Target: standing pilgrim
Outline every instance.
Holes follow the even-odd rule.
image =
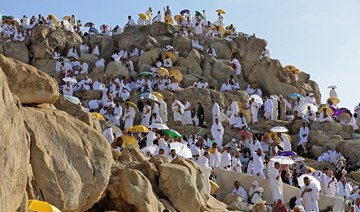
[[[148,100],[145,104],[143,109],[141,125],[148,127],[149,127],[151,114],[151,108],[150,103]]]
[[[159,101],[159,108],[160,114],[159,114],[163,122],[164,125],[165,123],[165,126],[168,120],[167,105],[165,101],[161,99]]]
[[[267,120],[270,120],[273,112],[273,101],[269,98],[266,96],[265,97],[264,108],[265,111],[264,115]]]
[[[224,129],[221,123],[217,117],[215,120],[215,121],[212,126],[211,131],[213,137],[216,141],[216,142],[221,148],[223,140]]]
[[[308,177],[304,177],[304,187],[303,185],[300,191],[300,195],[304,202],[304,205],[305,211],[319,211],[318,204],[318,200],[320,199],[319,195],[319,191],[316,185],[313,183],[311,181]]]
[[[134,108],[129,106],[129,104],[127,103],[125,103],[125,107],[123,119],[124,123],[124,128],[126,129],[133,126],[133,122],[135,117],[136,112]]]
[[[213,99],[213,104],[214,102],[212,109],[213,123],[217,117],[221,123],[221,117],[219,104],[214,100]]]
[[[230,125],[234,125],[236,122],[236,117],[239,112],[239,110],[238,105],[236,101],[232,101],[232,99],[231,99],[228,101],[232,104],[230,106],[231,110],[231,114],[229,122]]]
[[[272,193],[273,200],[275,204],[279,199],[283,201],[284,201],[283,186],[282,177],[281,179],[280,172],[280,164],[279,162],[275,162],[274,165],[274,167],[269,167],[269,171],[268,176],[270,180],[270,185]]]
[[[172,112],[173,110],[174,121],[176,125],[182,125],[182,118],[184,111],[184,105],[178,100],[174,98],[173,97]]]
[[[258,102],[257,103],[253,97],[250,101],[250,109],[252,117],[252,120],[253,124],[257,124],[258,122],[258,112],[261,105]]]
[[[328,87],[332,90],[329,91],[329,94],[330,98],[337,98],[337,92],[334,90],[338,87],[334,86],[330,86]]]
[[[191,109],[192,109],[190,102],[186,99],[184,99],[184,113],[182,119],[182,124],[185,125],[192,125]]]

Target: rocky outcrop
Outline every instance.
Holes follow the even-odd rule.
[[[121,65],[120,63],[116,62],[110,62],[107,66],[105,71],[105,75],[107,78],[111,78],[113,76],[118,76],[119,78],[126,77],[128,78],[130,75],[129,71],[127,67]]]
[[[19,208],[22,208],[27,205],[26,201],[27,199],[26,192],[27,170],[27,166],[29,158],[29,138],[26,131],[23,118],[21,114],[21,104],[17,98],[10,91],[6,77],[0,67],[0,137],[0,159],[1,163],[0,182],[1,193],[0,198],[0,211],[15,211]]]
[[[242,196],[230,193],[226,196],[225,197],[223,201],[227,206],[227,209],[231,210],[242,211],[251,211],[253,207],[253,206],[248,204],[244,202]]]
[[[122,34],[114,36],[114,41],[118,49],[127,49],[131,47],[135,47],[141,49],[146,50],[146,51],[158,45],[157,41],[153,37],[149,35],[149,30],[150,26],[132,26],[134,27],[130,27],[123,32]]]
[[[29,199],[40,198],[51,203],[62,211],[84,211],[92,207],[93,204],[99,200],[109,180],[111,163],[112,158],[111,153],[110,146],[102,134],[98,132],[89,126],[63,112],[47,108],[34,108],[24,107],[22,111],[25,119],[26,127],[30,135],[31,146],[30,151],[30,160],[32,171],[29,177],[28,193]]]
[[[29,63],[29,54],[27,46],[24,44],[26,43],[3,42],[4,53],[3,53],[6,57],[10,57],[20,61],[24,63]]]
[[[0,55],[0,66],[3,70],[7,78],[9,86],[11,92],[18,96],[22,104],[35,104],[48,103],[52,104],[56,101],[59,95],[59,89],[57,84],[55,80],[48,75],[43,72],[39,71],[34,67],[13,59],[4,57],[3,55]]]

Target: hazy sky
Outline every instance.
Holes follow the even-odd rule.
[[[111,0],[97,1],[73,0],[51,1],[37,0],[33,1],[25,0],[15,0],[0,9],[1,14],[13,15],[21,18],[24,13],[28,16],[40,14],[46,15],[52,13],[60,18],[66,15],[74,14],[83,22],[92,21],[99,25],[104,23],[113,26],[117,24],[123,26],[126,22],[127,14],[137,18],[137,13],[145,12],[150,5],[155,12],[162,9],[165,5],[170,5],[173,15],[186,8],[192,11],[206,9],[210,20],[215,20],[216,16],[215,10],[221,8],[226,10],[225,24],[233,23],[239,31],[247,33],[256,33],[257,37],[267,39],[271,57],[280,60],[283,65],[292,64],[311,75],[311,79],[315,80],[319,85],[323,95],[323,102],[328,96],[328,85],[337,85],[338,96],[342,101],[339,106],[343,106],[353,110],[354,106],[360,102],[360,93],[355,91],[360,89],[358,81],[360,77],[358,62],[360,62],[360,0],[341,1],[337,0],[266,0],[181,0],[166,1],[154,0]],[[0,6],[5,4],[5,0],[0,0]]]

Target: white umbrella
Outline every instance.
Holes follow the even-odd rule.
[[[263,105],[263,101],[261,97],[255,94],[253,95],[251,95],[249,99],[252,99],[252,97],[255,101],[256,102],[262,105]]]
[[[80,103],[80,102],[79,98],[72,96],[64,95],[64,96],[66,99],[74,104],[79,105]]]
[[[335,88],[334,89],[338,87],[334,85],[332,85],[327,88],[331,89]]]
[[[296,162],[306,161],[305,160],[305,159],[299,156],[296,157],[292,159]]]
[[[276,162],[280,162],[278,163],[286,165],[291,165],[295,163],[296,162],[291,159],[291,158],[283,156],[276,156],[272,158],[271,157],[270,161]]]
[[[271,132],[275,132],[278,133],[276,132],[283,133],[288,132],[288,129],[285,127],[279,126],[277,126],[270,129]]]
[[[73,78],[70,77],[66,77],[62,79],[64,82],[68,82],[76,84],[77,82],[77,80]]]
[[[176,152],[176,154],[185,158],[192,158],[192,153],[190,149],[188,147],[181,143],[177,142],[172,142],[174,143],[170,143],[170,150],[174,149]]]
[[[167,126],[163,124],[157,123],[153,123],[155,124],[151,124],[149,127],[149,128],[164,129],[169,129],[168,126]]]
[[[308,103],[304,103],[306,104],[301,105],[298,112],[299,112],[300,115],[306,115],[307,110],[308,112],[308,108],[309,106],[312,111],[313,109],[314,114],[317,110],[318,112],[318,107],[313,104]]]
[[[305,185],[304,182],[304,178],[307,177],[310,179],[311,183],[314,183],[320,192],[321,188],[321,184],[315,177],[311,175],[306,175],[304,174],[302,175],[301,176],[297,178],[298,182],[298,185],[301,187]]]
[[[147,152],[150,152],[153,156],[156,150],[156,147],[154,146],[147,146],[141,149],[141,150],[145,156]]]

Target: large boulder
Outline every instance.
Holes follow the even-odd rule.
[[[117,62],[110,62],[107,66],[105,72],[105,76],[108,78],[110,78],[115,75],[121,78],[123,77],[127,77],[128,78],[130,74],[128,68],[124,66]]]
[[[29,139],[26,133],[24,122],[20,109],[21,105],[18,99],[11,94],[6,77],[0,67],[0,133],[1,137],[0,148],[0,159],[1,163],[0,182],[0,189],[1,193],[0,198],[0,211],[15,211],[19,208],[26,206],[26,201],[24,204],[23,200],[26,200],[26,194],[27,171],[27,165],[29,162]]]
[[[115,44],[117,44],[118,49],[128,49],[132,47],[134,47],[145,50],[146,51],[158,45],[157,41],[152,37],[149,34],[149,27],[151,26],[135,26],[131,27],[128,27],[122,34],[115,36],[114,35],[114,40]]]
[[[64,51],[64,55],[67,55],[69,49],[75,46],[80,57],[80,49],[79,47],[83,41],[82,37],[77,33],[73,32],[67,32],[69,31],[65,32],[66,41],[66,45]]]
[[[56,102],[55,101],[54,106],[59,110],[61,110],[65,112],[79,120],[87,124],[93,128],[102,133],[102,129],[100,124],[98,120],[91,114],[85,110],[85,108],[79,105],[73,103],[69,101],[61,95],[60,95]]]
[[[221,60],[216,60],[214,64],[213,63],[212,77],[216,80],[220,81],[221,83],[226,81],[230,76],[230,75],[234,75],[234,72],[229,63],[226,63],[229,61]]]
[[[23,43],[5,42],[3,44],[4,50],[4,54],[6,57],[10,57],[20,61],[24,63],[29,63],[29,54],[27,46]]]
[[[109,181],[112,157],[110,145],[102,134],[94,129],[64,112],[48,108],[32,108],[24,107],[22,111],[25,119],[26,127],[30,135],[31,144],[30,151],[31,151],[30,160],[32,172],[29,177],[28,192],[29,199],[43,199],[65,212],[85,211],[90,208],[99,200]]]
[[[37,59],[32,61],[32,65],[38,69],[48,74],[53,77],[57,76],[56,75],[56,60],[52,59]]]
[[[114,41],[111,36],[102,36],[100,47],[101,49],[100,48],[101,57],[106,60],[109,60],[114,52],[114,50],[115,46]]]
[[[231,210],[242,211],[251,211],[252,209],[252,205],[250,205],[244,202],[242,196],[230,193],[231,194],[226,195],[224,199],[221,201],[223,202],[227,205],[227,209]]]
[[[95,66],[96,61],[97,63],[98,57],[96,55],[90,54],[85,54],[81,55],[80,59],[89,65],[89,68],[93,69]]]
[[[187,57],[187,58],[181,60],[179,64],[179,66],[183,66],[187,68],[187,73],[191,74],[191,73],[199,75],[202,75],[203,73],[202,69],[201,68],[200,64],[195,58],[191,57]]]
[[[40,25],[38,26],[37,26],[32,29],[31,38],[31,43],[34,45],[36,45],[40,43],[47,38],[50,33],[51,33],[52,29],[44,25]]]
[[[352,161],[359,161],[360,159],[359,153],[360,149],[360,140],[358,139],[354,140],[341,141],[337,143],[339,144],[336,147],[340,150],[341,154],[351,158]]]
[[[151,184],[147,178],[140,171],[132,169],[114,169],[107,190],[107,195],[109,207],[110,210],[125,211],[136,211],[140,212],[155,211],[162,212],[165,208],[164,206],[153,192]]]
[[[13,59],[7,58],[0,54],[0,66],[3,70],[7,78],[11,92],[18,96],[22,104],[33,104],[48,103],[52,104],[56,101],[59,95],[59,89],[57,84],[55,80],[45,73],[38,70],[34,67]]]
[[[211,45],[212,48],[214,48],[217,56],[217,58],[222,59],[231,60],[232,53],[230,48],[228,44],[225,40],[221,40]]]
[[[150,35],[153,36],[161,36],[165,35],[168,36],[172,36],[175,32],[175,27],[172,25],[165,23],[161,22],[157,22],[153,24],[152,23],[150,30]]]
[[[185,52],[187,54],[192,48],[192,44],[190,39],[186,37],[182,36],[178,36],[174,38],[172,46],[177,50],[175,51],[179,51],[180,53]]]
[[[159,59],[161,55],[161,49],[159,48],[156,48],[152,49],[143,53],[139,58],[138,63],[138,67],[139,69],[145,65],[152,66],[154,66],[157,58],[158,59]]]

